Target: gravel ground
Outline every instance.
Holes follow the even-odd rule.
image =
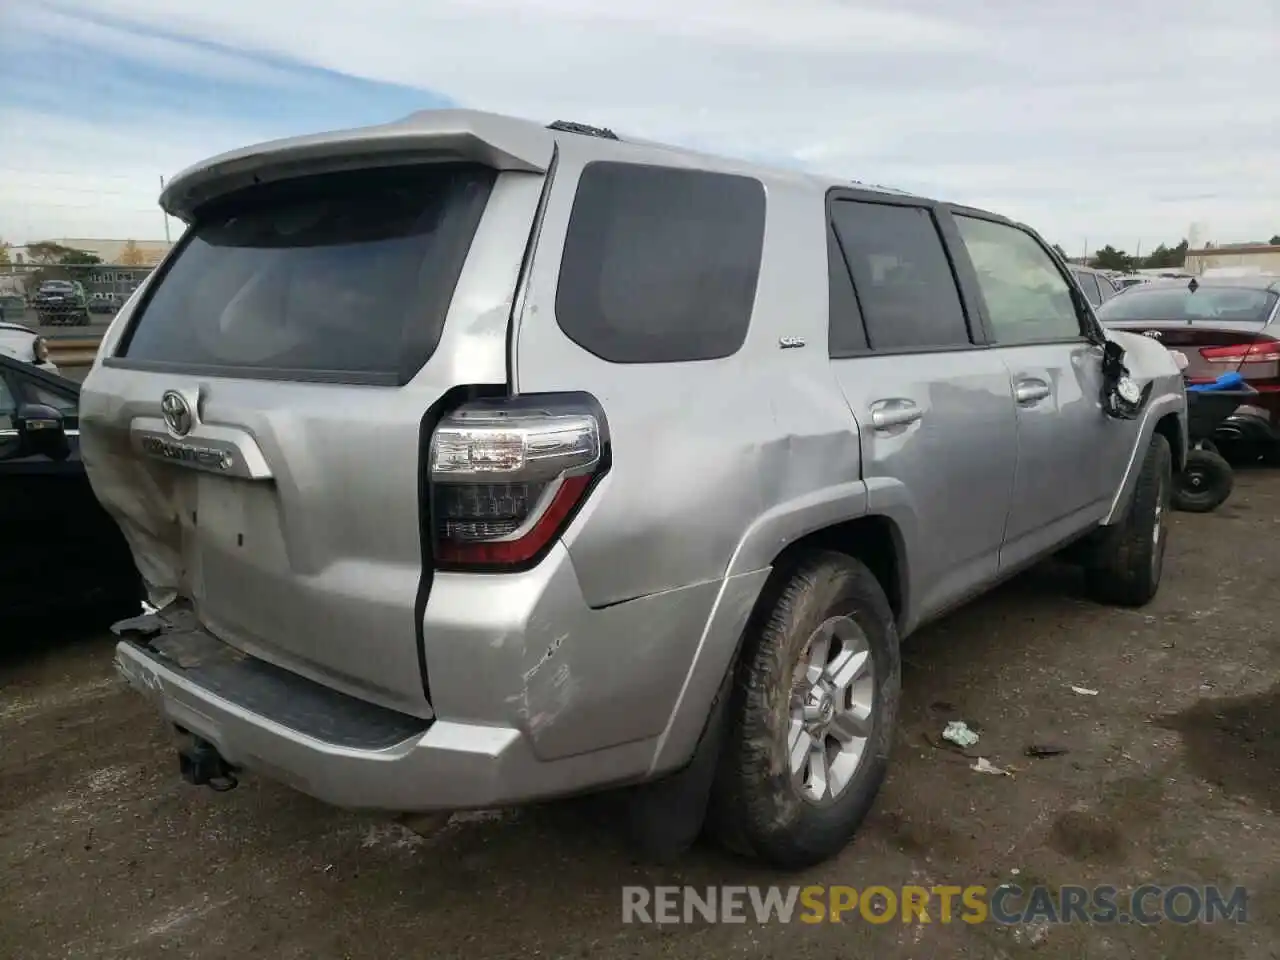
[[[581,803],[469,815],[428,841],[374,818],[337,811],[255,778],[228,795],[190,788],[178,781],[171,741],[143,700],[122,689],[109,670],[112,642],[103,634],[61,639],[30,632],[0,658],[0,958],[147,958],[656,957],[707,960],[724,957],[1035,958],[1247,960],[1280,956],[1280,691],[1273,586],[1280,571],[1280,476],[1252,470],[1239,475],[1234,498],[1215,515],[1177,515],[1161,596],[1144,611],[1116,611],[1084,602],[1074,571],[1046,565],[914,637],[905,652],[905,705],[891,778],[858,839],[836,860],[797,877],[779,877],[703,847],[668,868],[637,863]],[[996,884],[1015,877],[1023,884],[1242,884],[1250,889],[1249,924],[1123,926],[873,925],[622,925],[621,884]],[[1013,777],[983,776],[958,754],[933,745],[946,720],[960,717],[982,732],[977,752],[1016,771]],[[1029,760],[1025,746],[1048,741],[1067,748],[1063,755]],[[1073,693],[1072,684],[1099,691],[1095,697]]]

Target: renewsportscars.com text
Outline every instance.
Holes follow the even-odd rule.
[[[699,888],[671,886],[622,888],[622,918],[624,923],[668,924],[689,923],[808,923],[870,922],[998,924],[1047,923],[1126,924],[1248,922],[1248,890],[1228,887],[1144,884],[1126,893],[1113,886],[1026,887],[1007,884],[991,888],[981,885],[899,886],[798,886],[786,887],[730,886]]]

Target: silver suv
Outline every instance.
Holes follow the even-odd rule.
[[[986,211],[619,138],[608,130],[443,110],[376,127],[269,143],[218,157],[174,177],[161,200],[190,226],[179,246],[114,320],[81,396],[82,451],[96,492],[124,529],[160,614],[119,625],[118,668],[180,730],[185,777],[224,788],[251,770],[338,805],[415,814],[504,805],[615,787],[633,834],[654,851],[680,850],[706,824],[732,848],[785,867],[812,863],[840,851],[870,807],[885,773],[899,699],[899,642],[921,625],[1041,558],[1071,548],[1098,598],[1130,605],[1149,601],[1160,582],[1170,485],[1186,451],[1183,382],[1168,352],[1147,337],[1103,331],[1067,268],[1032,230]]]

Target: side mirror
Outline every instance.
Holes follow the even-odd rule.
[[[43,455],[58,461],[65,460],[71,453],[64,426],[63,414],[52,406],[34,403],[20,405],[17,412],[16,423],[20,456]]]

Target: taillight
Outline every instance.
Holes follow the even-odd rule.
[[[1240,344],[1228,346],[1204,347],[1199,351],[1204,360],[1215,363],[1237,364],[1259,362],[1280,362],[1280,341],[1264,340],[1246,344]]]
[[[513,569],[535,564],[563,531],[609,464],[609,445],[603,414],[593,399],[578,394],[535,396],[470,402],[443,417],[432,435],[429,467],[434,557],[441,569]]]
[[[49,357],[49,351],[47,341],[42,337],[36,337],[33,342],[33,358],[36,363],[43,363],[47,361]]]

